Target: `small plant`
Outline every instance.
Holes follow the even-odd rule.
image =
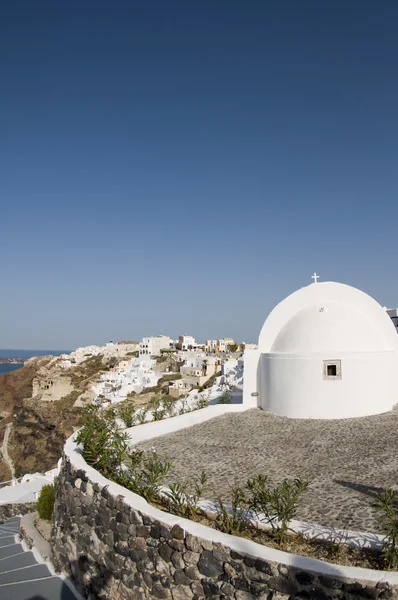
[[[152,415],[153,420],[156,421],[162,420],[164,419],[166,415],[166,411],[161,400],[159,398],[155,397],[151,399],[151,400],[148,404],[148,408]]]
[[[210,394],[206,394],[199,397],[195,406],[195,410],[197,410],[205,408],[209,406],[209,400]]]
[[[128,403],[124,403],[120,405],[118,413],[119,418],[122,420],[127,428],[133,427],[136,420],[136,407],[132,404]]]
[[[219,529],[225,533],[232,535],[238,534],[246,525],[247,502],[244,489],[239,486],[235,486],[231,491],[232,496],[231,509],[229,510],[225,505],[221,497],[217,497],[218,507],[218,514],[216,520]]]
[[[144,424],[146,421],[148,410],[147,408],[142,408],[136,413],[136,417],[139,424]]]
[[[168,474],[172,468],[172,462],[167,460],[161,460],[155,452],[134,451],[129,455],[127,469],[120,473],[119,483],[135,493],[140,495],[150,502],[160,495],[160,490]]]
[[[169,486],[169,490],[165,491],[164,493],[167,498],[170,511],[177,515],[188,519],[198,514],[199,510],[199,506],[198,505],[203,493],[207,480],[206,472],[202,471],[202,472],[197,480],[193,482],[188,480],[182,482],[178,482]]]
[[[37,511],[39,514],[40,519],[50,521],[52,517],[55,500],[56,490],[56,479],[52,484],[44,485],[41,490],[37,503]]]
[[[220,397],[218,403],[219,404],[231,404],[232,402],[232,396],[230,391],[226,389]]]
[[[378,513],[378,522],[381,526],[385,534],[383,553],[384,558],[390,568],[396,570],[398,567],[398,492],[394,490],[386,489],[383,494],[379,494],[374,505]]]
[[[172,417],[175,415],[175,401],[173,397],[168,397],[166,396],[162,401],[163,407],[167,416]]]
[[[178,414],[180,415],[192,412],[192,408],[189,407],[186,397],[181,399],[181,404],[178,410]]]
[[[91,405],[84,409],[84,425],[78,432],[76,436],[76,442],[82,446],[82,453],[84,458],[88,464],[93,466],[98,470],[106,477],[113,477],[114,473],[120,470],[128,448],[128,434],[120,430],[116,422],[116,410],[113,408],[100,412],[99,407]]]
[[[299,478],[292,480],[285,479],[282,483],[273,488],[269,488],[267,476],[259,474],[248,480],[246,487],[251,494],[249,504],[249,508],[258,514],[264,515],[266,522],[270,523],[273,529],[276,531],[281,544],[282,543],[289,528],[289,523],[295,517],[300,498],[307,488],[309,483],[306,480]]]

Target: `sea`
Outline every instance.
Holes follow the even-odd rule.
[[[69,350],[34,350],[12,349],[0,349],[0,358],[20,358],[26,360],[29,358],[36,356],[42,356],[51,355],[58,356],[65,353],[66,354],[70,352]],[[0,364],[0,375],[22,368],[23,364]]]

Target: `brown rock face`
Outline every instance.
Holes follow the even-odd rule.
[[[2,442],[6,424],[13,422],[8,448],[9,453],[14,462],[16,475],[20,476],[26,473],[43,472],[55,467],[61,455],[64,442],[78,424],[81,413],[81,409],[74,409],[70,399],[61,400],[55,403],[43,402],[32,400],[32,382],[39,369],[47,365],[54,357],[40,357],[30,360],[22,368],[0,377],[0,441]],[[0,467],[0,481],[7,479],[10,474],[8,469],[2,461]]]

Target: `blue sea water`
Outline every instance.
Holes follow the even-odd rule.
[[[20,364],[0,364],[0,376],[6,373],[13,371],[22,367],[24,365]]]
[[[36,356],[42,356],[51,355],[58,356],[65,353],[69,353],[69,350],[34,350],[12,349],[0,349],[0,358],[20,358],[24,360]],[[0,375],[10,372],[22,367],[24,364],[0,364]]]

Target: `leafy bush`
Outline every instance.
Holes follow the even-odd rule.
[[[205,408],[209,406],[209,398],[210,394],[205,394],[207,395],[200,396],[195,405],[194,410],[197,410]]]
[[[383,555],[389,567],[395,570],[398,568],[398,491],[388,489],[378,496],[374,505],[378,513],[378,521],[382,528],[386,536],[384,542]]]
[[[189,519],[198,514],[199,510],[198,504],[202,496],[207,479],[206,473],[202,470],[201,474],[197,480],[193,481],[188,480],[174,484],[170,484],[169,490],[165,491],[164,493],[168,500],[168,507],[171,512],[179,516]]]
[[[232,396],[230,391],[228,390],[227,390],[223,392],[218,401],[218,404],[231,404],[232,402]]]
[[[162,400],[163,407],[167,416],[171,417],[175,416],[175,410],[176,412],[175,405],[175,400],[172,396],[168,396],[163,399]]]
[[[282,483],[273,488],[269,487],[267,476],[259,474],[248,480],[246,487],[251,494],[248,507],[258,515],[263,514],[267,523],[276,531],[281,542],[283,541],[288,530],[289,523],[296,515],[298,505],[301,495],[308,488],[308,483],[306,480],[299,478],[292,480],[285,479]]]
[[[247,502],[244,489],[239,486],[235,486],[231,491],[232,497],[231,510],[228,510],[220,497],[217,498],[218,506],[218,514],[216,520],[218,528],[225,533],[232,535],[239,533],[247,524],[246,514],[247,516]]]
[[[155,397],[153,397],[148,404],[148,410],[152,413],[152,417],[154,421],[158,421],[164,419],[166,415],[166,411],[163,405],[163,403],[159,398]]]
[[[106,477],[112,478],[115,472],[120,470],[123,459],[125,458],[128,446],[128,434],[120,431],[116,421],[117,414],[115,409],[111,408],[101,412],[97,406],[90,405],[84,409],[84,425],[78,432],[76,438],[76,442],[82,445],[82,452],[84,458],[88,464],[93,466],[98,470]]]
[[[52,484],[48,484],[43,486],[40,492],[37,503],[37,512],[39,513],[39,517],[44,520],[50,521],[52,517],[55,500],[56,490],[56,479]]]
[[[143,407],[136,413],[136,417],[139,424],[144,424],[146,421],[147,416],[148,412],[147,408]]]
[[[143,497],[149,502],[160,495],[160,491],[165,479],[172,468],[172,462],[160,459],[155,452],[145,452],[136,450],[130,453],[127,461],[127,469],[124,469],[118,473],[117,482],[137,494]]]
[[[136,420],[136,408],[134,404],[130,403],[122,403],[119,408],[118,413],[119,418],[122,420],[127,428],[133,427]]]

